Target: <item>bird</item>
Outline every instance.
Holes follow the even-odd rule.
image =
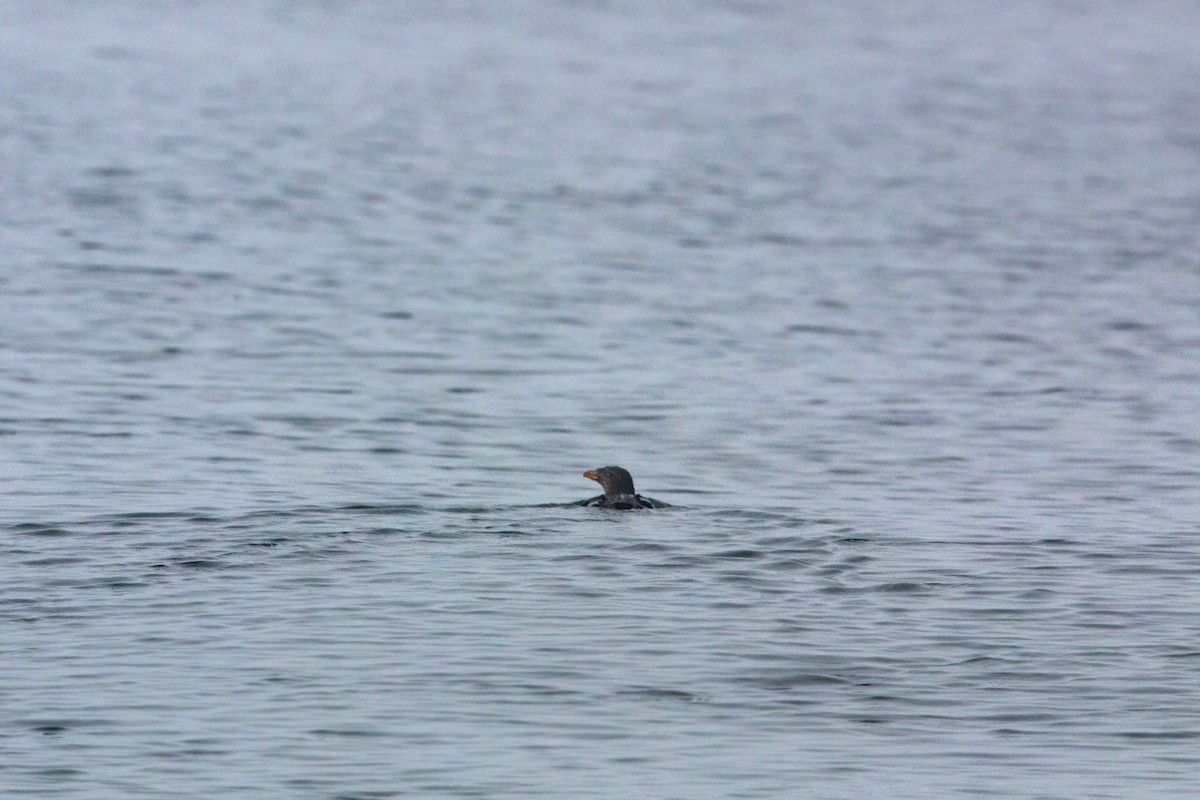
[[[608,466],[585,471],[582,476],[600,483],[604,490],[604,494],[577,502],[581,506],[620,510],[664,508],[669,507],[667,503],[642,496],[636,492],[631,474],[623,468],[615,466]]]

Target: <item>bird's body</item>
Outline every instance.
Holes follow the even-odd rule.
[[[669,507],[669,504],[640,495],[635,490],[632,477],[628,471],[620,467],[610,466],[587,471],[584,476],[601,484],[605,491],[604,494],[578,502],[578,505],[617,510],[648,509]]]

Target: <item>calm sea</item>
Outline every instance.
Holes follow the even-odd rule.
[[[5,799],[766,798],[1190,798],[1200,771],[1200,9],[1194,2],[685,2],[46,2],[0,0],[0,792]],[[631,469],[640,491],[676,507],[618,514],[567,505],[597,491],[581,472],[612,463]]]

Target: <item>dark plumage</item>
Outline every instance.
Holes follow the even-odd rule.
[[[628,471],[620,467],[609,466],[583,472],[584,477],[597,481],[604,488],[604,494],[577,503],[584,506],[621,510],[658,508],[669,507],[667,503],[648,498],[636,493],[632,477]]]

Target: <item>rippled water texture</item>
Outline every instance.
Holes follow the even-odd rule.
[[[0,551],[0,794],[5,798],[942,798],[1191,798],[1200,769],[1200,47],[1200,9],[1191,3],[386,2],[47,3],[0,1]],[[631,469],[640,491],[675,507],[621,514],[567,505],[596,492],[581,472],[611,463]]]

